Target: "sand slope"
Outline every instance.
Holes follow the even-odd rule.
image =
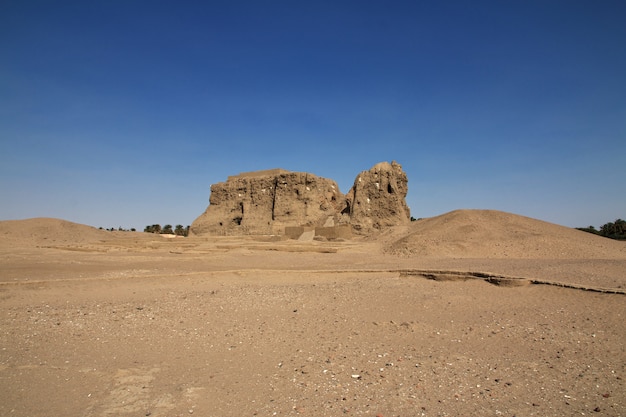
[[[70,243],[81,244],[96,241],[111,236],[109,232],[89,226],[55,218],[32,218],[30,219],[20,220],[0,221],[0,233],[3,243],[17,244],[28,246],[35,246],[48,245],[54,243]]]
[[[492,210],[457,210],[442,215],[413,222],[410,226],[385,233],[380,238],[386,253],[408,256],[445,258],[485,258],[496,259],[500,258],[523,259],[626,259],[626,243],[601,237],[574,229],[514,214]]]
[[[117,231],[109,231],[82,224],[55,218],[31,218],[23,220],[0,221],[0,248],[10,249],[17,247],[33,248],[38,247],[69,246],[78,247],[96,244],[107,241],[112,242],[121,242],[129,239],[138,240],[148,240],[156,237],[166,237],[166,235],[156,235],[139,232]]]

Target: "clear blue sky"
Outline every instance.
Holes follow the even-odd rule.
[[[151,223],[188,225],[207,208],[211,185],[239,172],[279,167],[335,179],[345,194],[359,172],[381,161],[398,160],[409,176],[408,203],[414,217],[428,217],[465,207],[503,210],[569,226],[598,226],[626,215],[626,1],[340,1],[2,1],[0,5],[0,220],[52,216],[95,226],[141,228]]]

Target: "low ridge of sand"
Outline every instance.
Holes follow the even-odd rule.
[[[626,336],[623,325],[626,314],[625,244],[560,226],[512,214],[485,210],[459,210],[372,236],[345,241],[278,241],[273,237],[214,237],[167,239],[148,233],[110,232],[56,219],[0,222],[0,416],[41,417],[54,415],[135,417],[226,416],[542,416],[587,415],[626,416]]]
[[[111,236],[105,231],[89,226],[55,218],[33,218],[22,220],[18,220],[0,221],[0,235],[4,243],[9,242],[23,246],[37,246],[48,245],[52,243],[70,243],[81,244],[100,240]]]
[[[381,236],[385,252],[406,256],[444,258],[490,258],[531,259],[626,259],[626,242],[612,240],[585,232],[527,217],[494,210],[457,210],[435,217],[415,221],[408,227],[396,229],[392,235],[388,234]]]

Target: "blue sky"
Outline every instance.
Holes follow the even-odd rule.
[[[0,13],[0,219],[56,217],[95,226],[143,229],[147,224],[189,224],[207,208],[211,185],[239,172],[279,167],[335,179],[345,194],[358,174],[381,161],[397,160],[409,175],[408,203],[414,217],[429,217],[464,207],[502,210],[569,226],[598,226],[626,215],[626,3],[622,1],[321,1],[309,2],[287,1],[29,1],[1,2]]]

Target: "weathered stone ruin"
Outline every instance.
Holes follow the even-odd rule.
[[[410,211],[405,200],[408,190],[408,179],[400,164],[393,161],[392,163],[384,162],[378,163],[368,171],[361,172],[356,178],[353,186],[346,196],[347,209],[350,215],[350,223],[355,230],[366,232],[400,224],[410,221]]]
[[[306,233],[331,239],[349,237],[352,232],[364,234],[390,226],[410,222],[410,213],[405,201],[408,179],[401,166],[395,161],[391,163],[383,162],[359,174],[347,195],[341,193],[335,181],[308,173],[294,172],[278,169],[250,172],[228,177],[226,182],[211,185],[210,203],[205,212],[194,221],[190,229],[192,235],[279,235],[296,238]]]

